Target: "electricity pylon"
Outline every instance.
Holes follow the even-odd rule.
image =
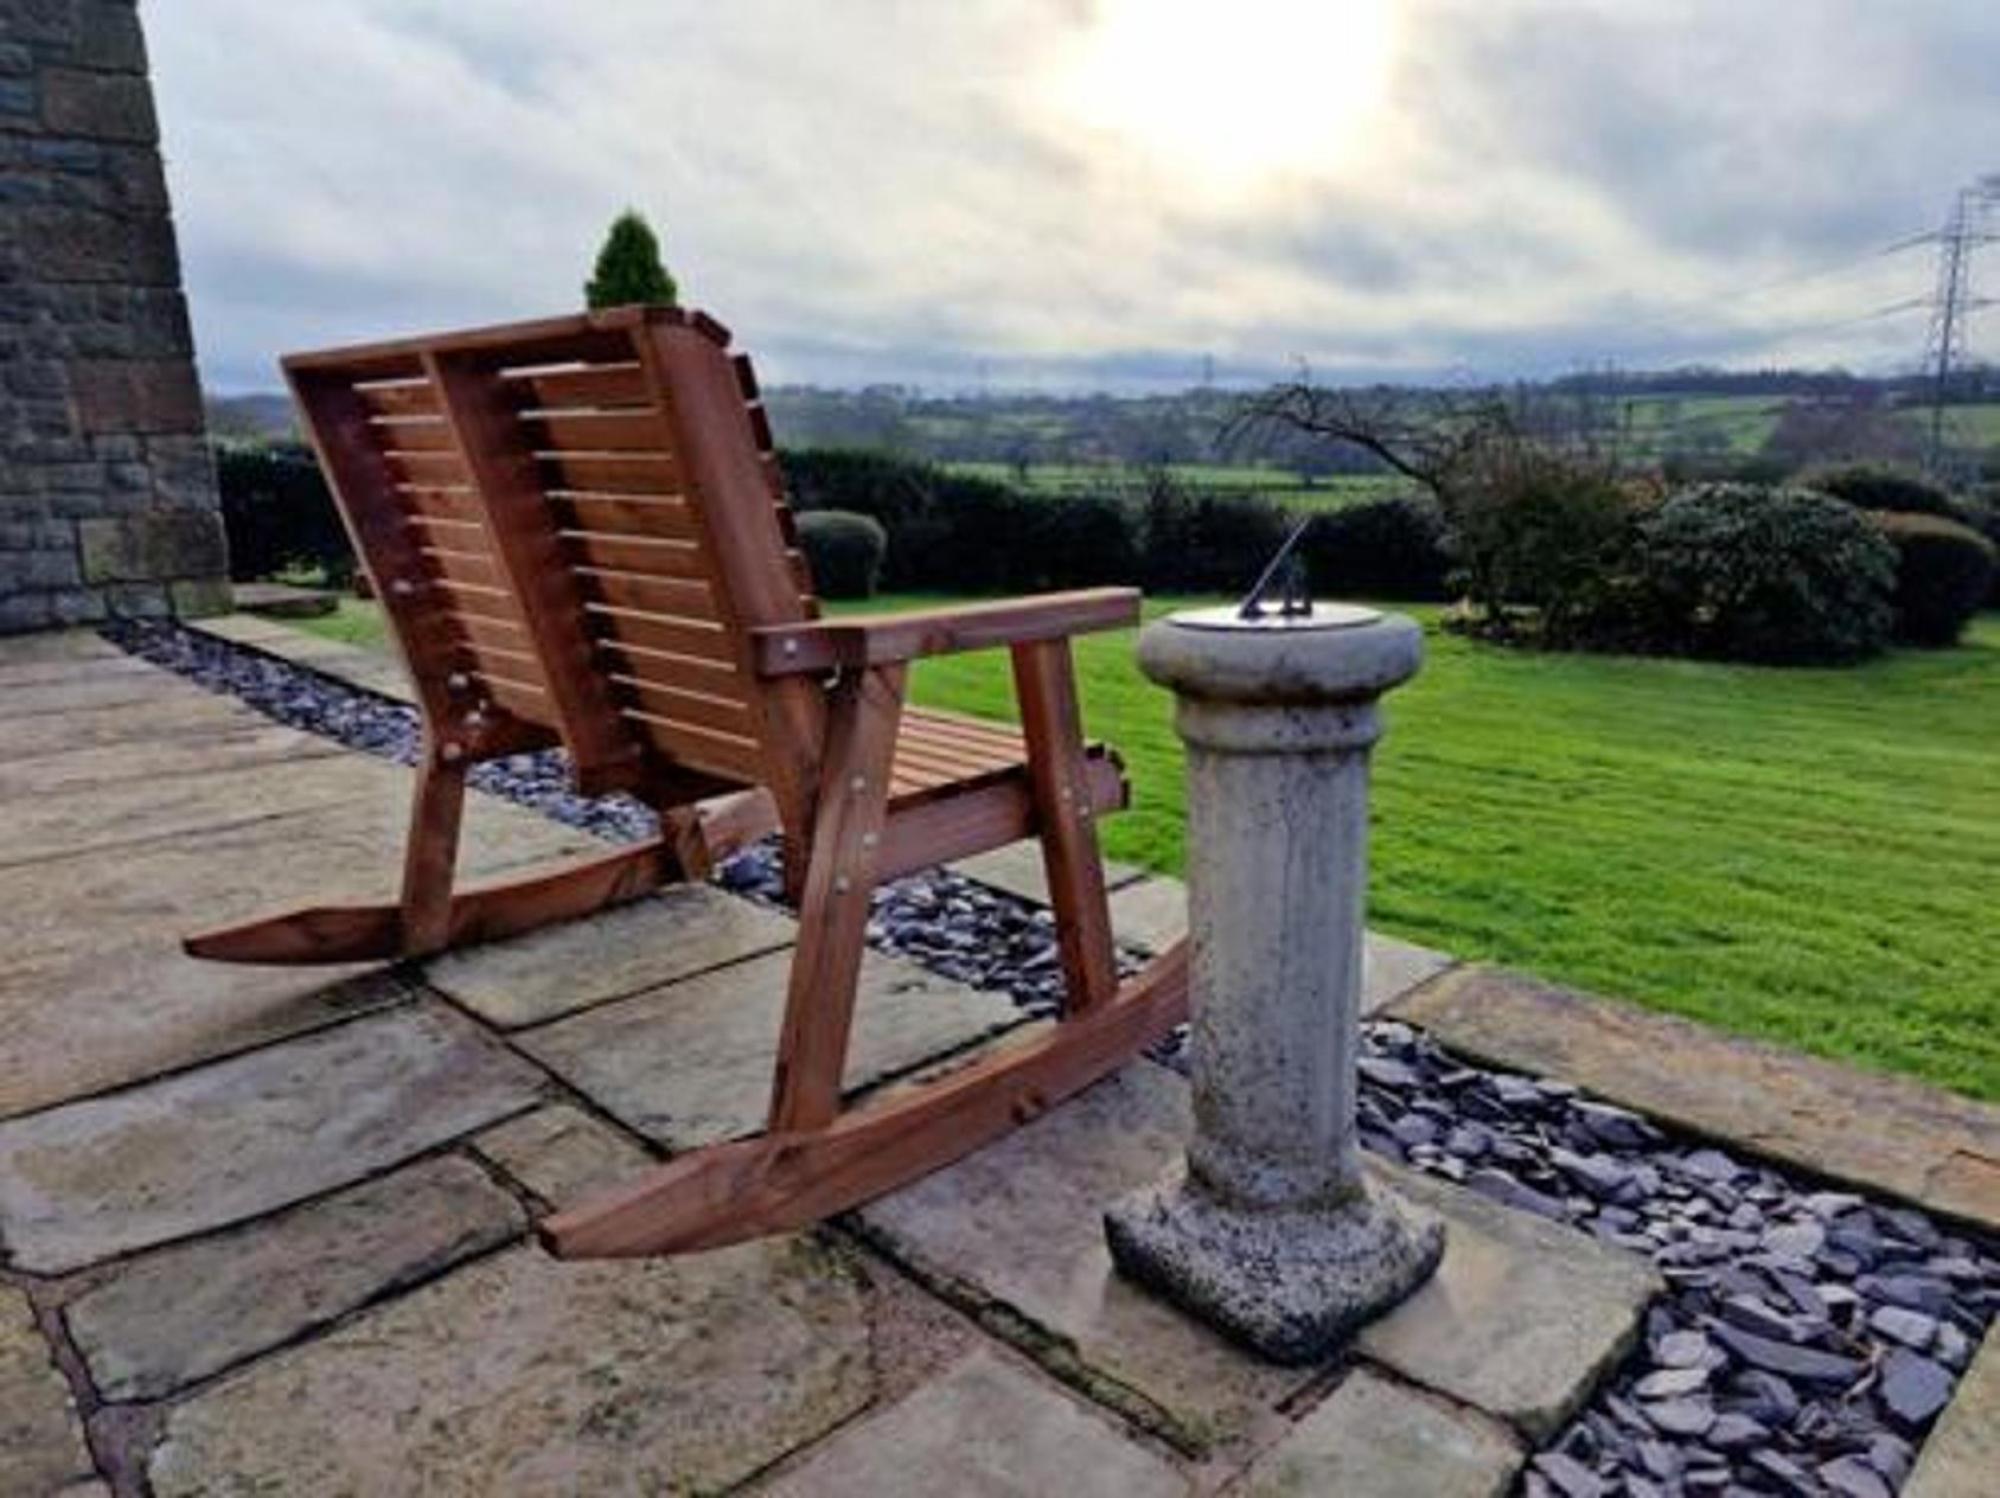
[[[1945,457],[1944,422],[1953,371],[1964,358],[1971,312],[1990,302],[1972,294],[1972,260],[1974,248],[2000,237],[1986,230],[1987,214],[2000,200],[2000,173],[1993,173],[1958,192],[1944,226],[1932,236],[1939,245],[1937,285],[1932,301],[1924,364],[1931,381],[1931,409],[1925,467],[1932,475],[1940,474]]]

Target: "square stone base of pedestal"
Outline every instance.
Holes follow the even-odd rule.
[[[1406,1213],[1392,1194],[1371,1184],[1335,1207],[1309,1211],[1244,1211],[1221,1203],[1191,1183],[1182,1169],[1162,1183],[1126,1197],[1105,1212],[1105,1236],[1113,1261],[1121,1272],[1274,1363],[1299,1364],[1324,1358],[1361,1326],[1394,1307],[1424,1282],[1439,1265],[1444,1246],[1444,1226],[1431,1216]]]

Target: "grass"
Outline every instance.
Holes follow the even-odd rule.
[[[1609,657],[1530,654],[1466,641],[1437,631],[1434,611],[1412,610],[1426,623],[1429,658],[1420,676],[1388,701],[1389,733],[1377,753],[1371,923],[1394,934],[1842,1060],[1903,1072],[1986,1099],[2000,1100],[2000,747],[2000,616],[1984,615],[1960,650],[1898,653],[1859,669],[1796,671]],[[1177,873],[1183,864],[1183,769],[1167,697],[1136,674],[1130,632],[1080,638],[1076,652],[1088,726],[1121,747],[1134,784],[1135,808],[1102,826],[1108,855]],[[916,701],[1002,719],[1014,713],[1005,657],[988,654],[928,660],[913,677]],[[366,643],[367,611],[352,607],[307,626]],[[895,597],[869,606],[895,608],[927,601]]]
[[[1359,499],[1407,491],[1410,482],[1394,474],[1336,474],[1309,480],[1291,470],[1256,464],[1227,465],[1179,464],[1168,467],[1172,477],[1187,488],[1257,494],[1300,512],[1334,509]],[[1054,494],[1122,487],[1137,493],[1145,482],[1146,470],[1136,465],[1106,464],[1040,464],[1027,467],[1025,482],[1011,465],[1000,463],[958,462],[945,465],[954,472],[1022,486],[1028,491]]]

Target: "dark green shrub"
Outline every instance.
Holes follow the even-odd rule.
[[[797,517],[798,536],[819,595],[829,599],[869,598],[875,593],[887,547],[887,535],[882,525],[869,516],[849,511],[825,510],[805,512]]]
[[[1797,486],[1817,490],[1867,511],[1933,515],[1949,519],[1962,519],[1961,507],[1952,494],[1943,487],[1911,471],[1887,465],[1858,463],[1808,468],[1791,481]]]
[[[1430,498],[1410,493],[1349,504],[1317,516],[1301,544],[1315,595],[1327,598],[1364,598],[1436,601],[1451,596],[1446,581],[1452,563],[1445,547],[1445,527],[1441,510]]]
[[[1630,591],[1623,596],[1623,645],[1665,653],[1781,664],[1852,661],[1877,653],[1891,637],[1896,549],[1852,506],[1812,490],[1714,483],[1681,490],[1638,522]]]
[[[1259,496],[1184,490],[1163,473],[1151,476],[1142,505],[1143,551],[1139,580],[1150,590],[1173,592],[1219,592],[1233,595],[1247,592],[1298,520],[1276,503]]]
[[[1903,643],[1934,648],[1956,645],[1966,624],[1988,599],[1995,577],[1995,546],[1986,537],[1964,524],[1930,514],[1883,512],[1869,518],[1896,547],[1897,561],[1894,598],[1896,638]]]
[[[591,278],[584,287],[587,306],[594,309],[637,303],[673,303],[677,296],[676,283],[661,261],[660,245],[649,223],[640,213],[629,209],[614,219],[597,257]]]
[[[1962,499],[1964,523],[1981,534],[2000,551],[2000,485],[1987,485]],[[1993,579],[1983,608],[2000,609],[2000,565],[1996,565]]]
[[[1492,619],[1501,620],[1513,604],[1539,610],[1539,630],[1545,644],[1577,644],[1579,631],[1603,609],[1605,586],[1619,571],[1632,537],[1633,508],[1614,476],[1607,469],[1529,440],[1509,439],[1485,444],[1471,455],[1451,484],[1448,514],[1452,549],[1459,563],[1469,598]]]
[[[312,452],[302,445],[289,443],[248,444],[220,444],[216,451],[217,479],[234,580],[251,581],[289,572],[321,571],[330,585],[343,586],[353,577],[356,563],[344,526]]]

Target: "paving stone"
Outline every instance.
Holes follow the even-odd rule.
[[[1453,966],[1455,960],[1444,953],[1377,932],[1365,932],[1362,1009],[1363,1015],[1375,1015],[1404,994]]]
[[[54,1493],[95,1474],[67,1381],[54,1364],[26,1296],[11,1287],[0,1285],[0,1492],[24,1495]]]
[[[284,968],[203,962],[180,952],[182,935],[293,904],[393,898],[407,817],[408,771],[350,753],[291,765],[303,788],[309,781],[339,792],[330,804],[223,829],[206,828],[129,847],[101,847],[0,872],[0,907],[8,911],[9,960],[0,966],[0,1117],[48,1105],[273,1040],[379,1004],[407,990],[388,979],[353,986],[367,966]],[[468,811],[466,878],[490,876],[603,845],[482,794]],[[112,825],[109,815],[94,823],[82,795],[79,827]]]
[[[1485,1062],[1561,1079],[1648,1115],[1710,1136],[1753,1142],[1757,1152],[1864,1189],[1902,1197],[1951,1216],[2000,1227],[2000,1109],[1887,1075],[1866,1073],[1716,1031],[1687,1021],[1567,990],[1496,969],[1476,966],[1458,968],[1391,1006],[1397,1017],[1429,1029],[1442,1043]],[[1866,1131],[1851,1128],[1854,1117],[1875,1121]]]
[[[566,922],[521,937],[449,954],[427,965],[428,981],[491,1023],[510,1028],[545,1022],[588,1007],[788,946],[796,939],[797,924],[785,915],[709,885],[681,885],[582,920]]]
[[[110,1400],[155,1399],[331,1321],[384,1293],[419,1281],[517,1235],[526,1224],[516,1201],[467,1160],[447,1156],[414,1165],[229,1233],[170,1247],[137,1259],[65,1307],[65,1317],[100,1393]]]
[[[167,788],[153,778],[81,787],[65,793],[45,793],[9,807],[8,838],[0,853],[0,869],[74,857],[91,850],[124,847],[166,838],[186,837],[269,818],[349,805],[359,789],[377,780],[373,773],[350,774],[349,764],[366,772],[374,768],[349,756],[337,761],[304,763],[296,756],[259,766],[218,762],[209,773],[181,775]]]
[[[1158,1498],[1188,1494],[1190,1485],[1169,1462],[1116,1429],[1102,1412],[1083,1409],[1075,1398],[987,1351],[978,1351],[891,1408],[842,1431],[765,1490],[789,1498],[922,1498],[939,1494],[1031,1498],[1060,1493],[1067,1498]]]
[[[1242,1436],[1256,1416],[1303,1386],[1313,1372],[1261,1363],[1115,1273],[1104,1242],[1101,1212],[1120,1195],[1154,1181],[1186,1146],[1191,1116],[1186,1083],[1154,1062],[1136,1062],[1035,1121],[955,1164],[862,1209],[862,1228],[882,1249],[953,1300],[1012,1329],[1025,1349],[1082,1379],[1096,1397],[1142,1419],[1183,1449],[1199,1452]]]
[[[314,1498],[368,1493],[372,1498],[655,1493],[721,1490],[834,1427],[865,1406],[874,1391],[863,1293],[842,1261],[809,1240],[791,1238],[668,1260],[559,1265],[531,1247],[507,1250],[369,1312],[325,1338],[267,1358],[171,1410],[149,1463],[157,1498],[274,1491]]]
[[[92,667],[60,677],[32,682],[17,682],[0,688],[0,717],[9,720],[39,717],[57,713],[86,713],[114,708],[146,707],[177,695],[184,687],[179,677],[157,669],[147,674],[124,671],[98,672]]]
[[[955,862],[947,866],[953,872],[1032,902],[1046,905],[1050,898],[1040,841],[1033,839],[1024,839],[994,850]],[[1107,889],[1115,890],[1147,877],[1145,870],[1106,859],[1103,865]]]
[[[1100,1213],[1117,1197],[1160,1176],[1181,1155],[1191,1126],[1185,1081],[1153,1063],[1136,1063],[1051,1113],[959,1163],[862,1209],[862,1228],[888,1253],[962,1304],[1024,1321],[1023,1346],[1077,1365],[1103,1386],[1098,1397],[1123,1402],[1186,1449],[1203,1450],[1241,1435],[1256,1412],[1293,1393],[1312,1370],[1283,1370],[1257,1361],[1113,1273],[1103,1241]],[[1418,1211],[1440,1212],[1447,1220],[1447,1251],[1439,1277],[1359,1338],[1357,1349],[1403,1375],[1541,1435],[1552,1430],[1636,1336],[1640,1313],[1659,1283],[1645,1263],[1569,1230],[1509,1211],[1457,1188],[1383,1170]]]
[[[125,653],[92,630],[77,629],[0,636],[0,667],[8,667],[124,659]]]
[[[1113,891],[1109,903],[1113,931],[1118,942],[1148,954],[1161,952],[1185,935],[1188,929],[1187,890],[1180,880],[1156,875]]]
[[[1446,1253],[1437,1275],[1391,1314],[1361,1331],[1357,1349],[1417,1383],[1477,1407],[1540,1440],[1548,1438],[1637,1341],[1646,1304],[1665,1288],[1647,1261],[1560,1225],[1431,1178],[1396,1171],[1393,1185],[1405,1200],[1445,1218]]]
[[[1308,1495],[1337,1495],[1341,1498],[1502,1498],[1522,1461],[1522,1453],[1505,1428],[1477,1414],[1395,1384],[1364,1368],[1357,1370],[1252,1467],[1242,1490],[1247,1498],[1304,1498]]]
[[[17,1267],[54,1274],[247,1219],[365,1177],[447,1140],[523,1110],[536,1101],[540,1075],[442,1007],[423,1006],[360,1019],[135,1088],[0,1123],[0,1237]]]
[[[650,1154],[619,1130],[566,1103],[537,1110],[484,1131],[471,1141],[478,1152],[553,1207],[568,1205],[622,1181],[654,1162]]]
[[[683,1149],[756,1132],[764,1126],[791,965],[790,952],[776,952],[603,1005],[520,1035],[519,1045],[629,1127],[668,1148]],[[1005,994],[974,990],[941,978],[905,961],[871,952],[864,957],[845,1081],[849,1091],[874,1084],[1018,1024],[1024,1017]]]
[[[1959,1383],[1954,1396],[1921,1448],[1917,1464],[1903,1490],[1903,1498],[1991,1498],[1995,1474],[2000,1472],[2000,1322],[1995,1322],[1988,1330],[1980,1351]]]
[[[346,752],[323,738],[263,720],[241,722],[202,738],[108,744],[72,752],[0,760],[0,801],[23,806],[32,798],[142,781],[151,785],[157,798],[172,798],[184,777],[226,774],[265,765],[338,756]]]

